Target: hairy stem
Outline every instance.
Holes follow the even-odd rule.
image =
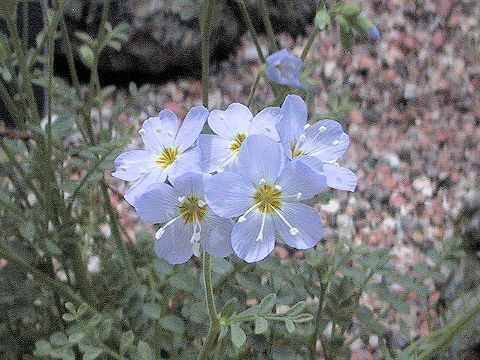
[[[316,356],[316,346],[317,340],[320,335],[320,328],[322,320],[323,314],[323,307],[326,290],[326,286],[320,277],[320,293],[319,302],[315,318],[315,325],[314,332],[310,340],[310,359],[315,360]],[[325,358],[327,358],[326,350],[324,346],[323,342],[322,342],[324,354]]]
[[[254,42],[259,58],[262,63],[265,63],[265,58],[262,51],[261,47],[259,43],[257,34],[254,27],[244,0],[235,0],[238,5],[243,16],[250,33],[251,33],[253,42]]]
[[[204,7],[201,16],[200,20],[201,36],[202,36],[201,43],[201,50],[202,72],[202,98],[203,104],[207,109],[209,106],[209,83],[210,61],[210,46],[211,26],[211,22],[214,4],[213,0],[204,0]]]
[[[269,39],[271,45],[274,51],[278,51],[279,49],[270,19],[268,8],[266,4],[265,0],[260,0],[261,12],[263,21],[267,35]]]

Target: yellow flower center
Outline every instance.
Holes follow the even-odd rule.
[[[241,146],[243,141],[246,139],[247,135],[245,134],[237,134],[237,135],[234,139],[230,147],[230,150],[234,151],[238,151],[239,150]]]
[[[280,209],[282,204],[282,195],[281,191],[270,185],[265,184],[257,190],[254,196],[254,200],[255,204],[259,203],[258,209],[264,213],[271,213],[275,211],[274,209]]]
[[[194,196],[186,197],[180,206],[180,213],[184,220],[188,223],[194,223],[197,221],[201,221],[205,218],[207,211],[207,207],[204,201],[198,197]]]
[[[168,148],[164,148],[160,156],[156,159],[156,164],[160,165],[164,169],[170,166],[175,161],[179,154],[177,148],[170,147]]]
[[[305,155],[306,154],[303,150],[299,149],[296,145],[296,143],[294,143],[291,145],[292,157],[296,157],[301,155]]]

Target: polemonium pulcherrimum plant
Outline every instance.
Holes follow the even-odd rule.
[[[135,181],[125,194],[125,198],[132,206],[136,196],[143,193],[151,184],[164,182],[168,178],[173,178],[191,171],[200,171],[200,152],[198,147],[191,148],[201,132],[209,113],[205,107],[199,106],[191,108],[180,127],[177,116],[170,110],[162,110],[158,117],[151,117],[144,122],[139,132],[147,150],[133,150],[122,154],[116,158],[114,163],[116,171],[111,175],[126,181]]]
[[[291,55],[287,49],[283,49],[267,57],[266,62],[267,62],[266,77],[269,80],[279,84],[289,86],[300,89],[304,89],[304,85],[301,81],[301,71],[303,66],[303,62],[301,59]]]

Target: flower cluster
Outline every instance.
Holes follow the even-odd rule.
[[[347,150],[349,139],[338,122],[331,120],[322,120],[309,125],[306,103],[298,95],[288,95],[281,107],[266,108],[254,116],[246,106],[234,103],[224,111],[214,110],[210,112],[203,107],[194,107],[188,113],[180,127],[176,116],[170,110],[163,110],[158,116],[146,120],[139,132],[147,150],[135,150],[119,155],[115,161],[116,170],[112,175],[123,180],[134,182],[125,195],[126,200],[133,205],[141,218],[146,222],[163,224],[156,233],[155,252],[172,264],[184,263],[194,254],[198,255],[201,246],[214,257],[225,257],[234,252],[248,263],[262,260],[274,249],[276,234],[288,245],[298,249],[313,248],[322,236],[321,218],[315,209],[300,202],[315,196],[327,187],[353,191],[357,181],[353,172],[338,165],[337,160]],[[214,134],[200,134],[206,121]]]

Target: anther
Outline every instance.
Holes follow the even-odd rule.
[[[335,146],[339,144],[339,140],[335,140],[334,142],[333,140],[333,145]]]
[[[271,132],[273,130],[269,127],[267,127],[264,129],[268,132]]]
[[[140,129],[138,132],[138,134],[143,135],[145,134],[145,130],[144,129]]]
[[[119,167],[121,168],[120,169],[123,171],[127,171],[127,166],[123,165]]]
[[[163,227],[159,229],[156,233],[155,238],[158,240],[162,237],[165,232],[164,228]]]
[[[192,235],[191,242],[192,244],[197,243],[199,242],[201,234],[200,236],[200,233],[195,233]]]
[[[306,124],[305,126],[304,124],[304,129],[307,130],[311,125],[310,124]]]
[[[318,130],[320,133],[324,133],[326,131],[326,127],[324,126],[320,126]]]
[[[260,179],[259,183],[263,185],[266,183],[266,179],[262,178],[263,179]]]
[[[239,217],[237,221],[239,223],[246,221],[246,217],[242,215],[242,216]]]
[[[197,203],[198,207],[202,208],[202,207],[206,206],[207,203],[206,202],[202,200],[198,200]]]
[[[307,138],[306,137],[303,133],[299,138],[300,141],[302,142],[306,141]]]
[[[222,120],[225,120],[226,119],[225,115],[221,114],[219,114],[219,118]]]
[[[142,170],[141,172],[140,170],[140,175],[142,175],[142,176],[146,174],[148,172],[144,170]]]
[[[300,200],[302,196],[302,193],[300,192],[299,191],[296,195],[297,200]]]
[[[298,234],[299,232],[299,230],[298,229],[293,227],[293,228],[290,229],[290,234],[294,236]]]
[[[172,136],[173,134],[173,132],[171,131],[167,131],[168,136]]]
[[[181,204],[182,203],[186,200],[186,197],[184,196],[180,196],[179,198],[178,196],[178,200]]]
[[[162,131],[162,129],[160,128],[156,128],[156,130],[154,130],[158,133],[161,133]]]
[[[283,188],[279,185],[277,183],[274,187],[276,190],[281,191],[282,189]]]
[[[218,167],[217,170],[218,173],[220,173],[224,172],[224,168],[222,167]]]

